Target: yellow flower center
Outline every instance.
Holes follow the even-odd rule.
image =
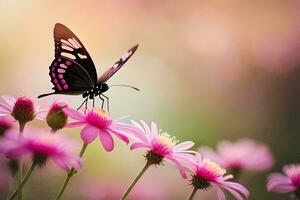
[[[208,159],[204,159],[203,162],[203,163],[206,167],[208,169],[216,174],[220,176],[224,176],[222,175],[226,174],[226,170],[224,168],[220,167],[220,165]]]
[[[98,108],[93,108],[93,112],[97,113],[98,115],[103,117],[106,118],[110,118],[110,116],[108,112],[106,110]]]
[[[173,147],[179,142],[176,138],[175,136],[172,136],[165,132],[162,132],[160,129],[160,132],[158,136],[159,142],[163,145],[169,147]]]

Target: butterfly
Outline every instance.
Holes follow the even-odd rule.
[[[98,78],[96,69],[91,57],[78,37],[68,28],[64,24],[57,23],[54,28],[55,58],[49,68],[49,73],[53,87],[54,92],[40,95],[37,97],[40,98],[55,94],[80,95],[84,98],[84,102],[80,105],[79,110],[85,102],[85,108],[87,108],[88,99],[92,99],[94,108],[95,97],[99,97],[102,101],[102,109],[104,102],[103,96],[107,101],[107,106],[109,111],[109,98],[102,93],[106,92],[110,87],[106,83],[129,59],[133,55],[139,46],[137,44],[130,49],[110,68],[106,71]],[[130,87],[136,90],[140,90],[135,87],[127,85],[111,85],[114,86],[123,86]]]

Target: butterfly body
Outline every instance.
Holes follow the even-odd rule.
[[[93,88],[89,90],[84,92],[82,95],[83,98],[87,98],[88,97],[89,99],[93,99],[98,96],[100,96],[109,89],[108,85],[105,83],[100,83],[102,82],[98,83],[97,83],[94,88]]]
[[[54,94],[60,94],[81,95],[85,100],[83,102],[87,104],[88,99],[93,99],[93,106],[94,104],[94,99],[97,95],[102,101],[102,108],[105,97],[108,101],[108,97],[102,94],[107,91],[109,88],[106,82],[125,64],[138,48],[138,44],[130,49],[111,67],[107,70],[99,77],[98,77],[96,69],[91,57],[80,40],[72,31],[62,24],[56,23],[54,29],[55,58],[49,68],[49,75],[54,86],[53,88],[54,92],[40,95],[39,98]]]

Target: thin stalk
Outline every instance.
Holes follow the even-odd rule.
[[[120,199],[121,200],[125,200],[136,184],[140,179],[146,171],[151,165],[152,164],[148,162],[147,161],[145,165],[136,177],[129,186],[125,193],[124,193]]]
[[[18,194],[18,193],[23,187],[27,182],[33,171],[36,165],[36,162],[33,161],[27,173],[16,190],[9,199],[10,200],[14,199]]]
[[[197,188],[194,188],[192,192],[188,198],[187,200],[192,200],[193,199],[195,195],[198,190]]]
[[[64,192],[65,191],[70,180],[77,172],[73,167],[67,174],[65,180],[58,193],[56,197],[56,200],[60,200]],[[87,148],[88,144],[84,143],[79,154],[80,157],[82,157],[85,152],[86,148]]]
[[[22,187],[21,185],[23,177],[23,157],[20,157],[19,166],[19,172],[18,187],[18,200],[22,200]],[[23,132],[25,127],[25,123],[19,122],[19,137],[23,137]]]

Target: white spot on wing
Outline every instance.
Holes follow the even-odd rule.
[[[62,52],[61,55],[62,56],[75,60],[76,58],[77,57],[72,54],[64,52]]]
[[[72,47],[74,47],[72,44],[67,41],[63,39],[60,39],[60,41],[64,44],[68,45]]]
[[[70,47],[63,44],[62,45],[61,47],[66,50],[71,51],[72,51],[74,50]]]
[[[78,53],[78,55],[80,58],[81,59],[87,59],[87,56],[85,55],[81,55],[83,54]]]
[[[78,43],[74,38],[71,38],[67,40],[72,44],[73,47],[77,49],[81,48],[81,47]]]
[[[59,66],[66,69],[69,68],[64,64],[60,64]]]
[[[79,48],[83,48],[82,47],[79,43],[74,37],[73,40],[77,45]]]

